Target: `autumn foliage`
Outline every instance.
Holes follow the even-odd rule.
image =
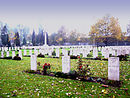
[[[106,44],[107,45],[109,40],[107,40],[110,39],[110,40],[113,39],[117,40],[121,39],[121,34],[122,36],[121,29],[121,28],[118,21],[118,18],[107,16],[103,17],[103,18],[98,20],[97,23],[91,26],[91,31],[90,29],[89,35],[92,37],[90,38],[94,40],[92,41],[98,42],[102,42]]]

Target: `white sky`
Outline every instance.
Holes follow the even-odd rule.
[[[58,29],[62,26],[66,26],[64,27],[70,31],[75,29],[79,32],[88,34],[90,30],[91,26],[97,22],[97,20],[101,18],[107,14],[109,14],[112,16],[119,18],[119,22],[121,26],[123,32],[126,32],[126,27],[127,25],[130,21],[130,14],[129,12],[130,8],[129,4],[130,4],[129,0],[2,0],[0,4],[0,21],[9,25],[9,27],[16,27],[16,25],[21,24],[30,28],[30,32],[32,32],[34,28],[37,34],[39,26],[40,25],[42,25],[45,31],[46,31],[50,34],[58,31]]]

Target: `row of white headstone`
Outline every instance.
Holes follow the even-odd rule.
[[[70,72],[70,67],[71,69],[70,62],[70,56],[68,56],[68,51],[67,50],[63,50],[62,63],[62,71],[63,73],[67,73]],[[31,63],[30,61],[31,65],[31,70],[35,70],[36,72],[37,68],[37,55],[33,54],[35,55],[31,55]]]
[[[15,51],[20,50],[20,47],[0,47],[0,51]]]
[[[111,80],[119,81],[119,57],[109,57],[108,60],[108,79]],[[71,67],[70,62],[71,64],[70,60],[70,56],[68,56],[68,51],[66,50],[61,50],[63,51],[62,62],[62,72],[65,73],[69,73],[71,69]],[[37,68],[37,56],[35,55],[31,55],[31,70],[35,70],[36,72]]]
[[[53,50],[51,49],[50,51],[50,49],[46,51],[44,50],[39,50],[39,51],[35,49],[34,52],[35,55],[38,55],[39,53],[43,54],[43,55],[48,53],[49,56],[53,56],[52,55]],[[4,53],[6,52],[6,57],[9,57],[9,51],[5,51],[1,51],[1,58],[4,58]],[[60,56],[59,49],[56,49],[56,57],[59,57]],[[19,50],[19,57],[23,58],[22,57],[22,52],[23,51]],[[12,57],[13,59],[15,55],[15,51],[12,51]],[[27,55],[27,50],[24,50],[24,56]],[[31,57],[32,53],[32,50],[29,50],[29,54]]]
[[[76,56],[82,54],[83,54],[84,59],[86,56],[87,58],[87,55],[91,52],[89,51],[93,51],[93,58],[99,57],[98,56],[98,51],[101,51],[103,57],[104,55],[104,58],[109,58],[109,55],[112,54],[114,56],[129,54],[130,54],[130,48],[128,47],[120,47],[118,46],[119,48],[112,46],[114,47],[102,47],[102,48],[100,47],[96,48],[98,47],[94,47],[80,48],[82,47],[76,48],[70,48],[70,55],[72,55]],[[40,53],[44,55],[45,54],[49,54],[47,55],[52,56],[52,52],[55,50],[52,48],[51,48],[47,47],[49,48],[39,49],[39,51],[35,49],[34,50],[34,54],[38,55],[38,53]],[[60,55],[59,48],[56,48],[56,57],[59,57]],[[8,52],[7,49],[9,48],[2,48],[3,50],[1,51],[5,51],[5,49],[7,53]],[[32,53],[32,50],[29,50],[29,54],[31,57]],[[24,55],[25,55],[27,54],[25,49],[24,51]],[[19,49],[18,47],[16,48],[15,46],[15,49]],[[0,56],[3,57],[3,55]],[[66,49],[61,49],[64,50]]]
[[[19,51],[19,55],[18,55],[22,60],[22,51]],[[15,51],[12,51],[12,60],[15,56]],[[4,58],[4,53],[5,52],[1,51],[1,58]],[[6,57],[7,57],[11,56],[9,55],[9,51],[6,52]]]
[[[83,57],[87,57],[87,55],[91,52],[89,51],[93,51],[93,58],[99,57],[98,56],[98,51],[101,51],[103,57],[104,55],[104,58],[108,58],[110,53],[111,54],[114,56],[129,54],[130,54],[130,46],[111,46],[103,47],[87,46],[76,46],[78,47],[74,46],[76,47],[70,47],[70,55],[72,55],[76,56],[82,54],[83,54]],[[37,53],[37,52],[39,50],[39,54],[40,53],[44,54],[43,55],[48,53],[49,56],[52,56],[52,52],[53,52],[55,48],[56,50],[56,57],[59,57],[60,53],[59,55],[59,51],[60,47],[51,47],[53,46],[44,47],[38,46],[40,47],[35,47],[34,50],[35,50],[34,52],[36,51],[36,55]],[[24,49],[26,49],[30,48],[29,53],[29,55],[32,55],[32,50],[31,48],[33,47],[29,46],[31,47],[24,47]],[[2,51],[7,51],[8,49],[8,47],[4,47],[0,48]],[[14,47],[16,48],[12,48],[12,49],[19,50],[19,47]],[[67,45],[66,47],[64,46],[65,47],[62,46],[63,49],[67,48]],[[9,47],[9,52],[11,48],[12,47]],[[26,55],[26,53],[23,54]],[[36,49],[38,49],[37,51]]]

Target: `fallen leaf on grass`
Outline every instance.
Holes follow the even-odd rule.
[[[102,93],[107,94],[108,92],[108,91],[104,89],[103,88]]]
[[[128,88],[121,88],[121,90],[129,91],[128,90]]]
[[[102,87],[104,87],[108,88],[108,85],[102,85]]]

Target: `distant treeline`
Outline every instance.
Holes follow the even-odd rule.
[[[72,32],[67,32],[67,30],[63,26],[55,33],[53,33],[50,35],[47,34],[47,44],[50,45],[82,45],[80,44],[88,45],[86,44],[93,45],[103,46],[114,45],[130,45],[130,24],[127,25],[127,30],[126,32],[122,32],[122,31],[117,18],[108,16],[106,16],[101,19],[100,19],[93,25],[91,27],[89,34],[89,36],[87,36],[88,32],[85,33],[87,34],[80,33],[82,32],[78,32],[75,30],[70,31]],[[29,46],[27,45],[34,46],[39,46],[44,45],[44,36],[45,32],[43,28],[39,27],[39,32],[36,33],[34,29],[31,34],[30,32],[29,34],[29,28],[19,25],[17,28],[13,29],[9,28],[8,25],[3,25],[3,23],[0,23],[0,46],[24,46],[22,45]]]

